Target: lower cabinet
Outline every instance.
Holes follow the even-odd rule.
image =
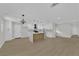
[[[44,33],[37,33],[33,34],[33,42],[37,41],[44,40]]]

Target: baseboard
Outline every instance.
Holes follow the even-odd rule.
[[[4,40],[2,43],[1,41],[0,48],[1,48],[5,42]]]
[[[6,41],[10,41],[16,38],[9,38],[11,39],[6,39]]]
[[[29,39],[29,37],[21,37],[21,39]]]

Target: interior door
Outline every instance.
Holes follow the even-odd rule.
[[[12,22],[7,20],[5,22],[5,36],[6,42],[8,40],[12,40]]]
[[[16,38],[21,37],[21,25],[17,23],[14,23],[14,37]]]
[[[2,45],[5,39],[4,36],[5,38],[4,33],[4,21],[0,19],[0,47]]]

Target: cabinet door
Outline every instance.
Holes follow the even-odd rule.
[[[39,33],[37,34],[33,34],[33,41],[37,41],[44,40],[44,33]]]

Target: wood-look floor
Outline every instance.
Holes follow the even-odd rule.
[[[72,39],[64,38],[55,38],[51,39],[47,39],[39,42],[32,43],[27,39],[15,39],[11,41],[7,41],[0,50],[0,55],[3,56],[79,56],[79,38],[70,38]]]

